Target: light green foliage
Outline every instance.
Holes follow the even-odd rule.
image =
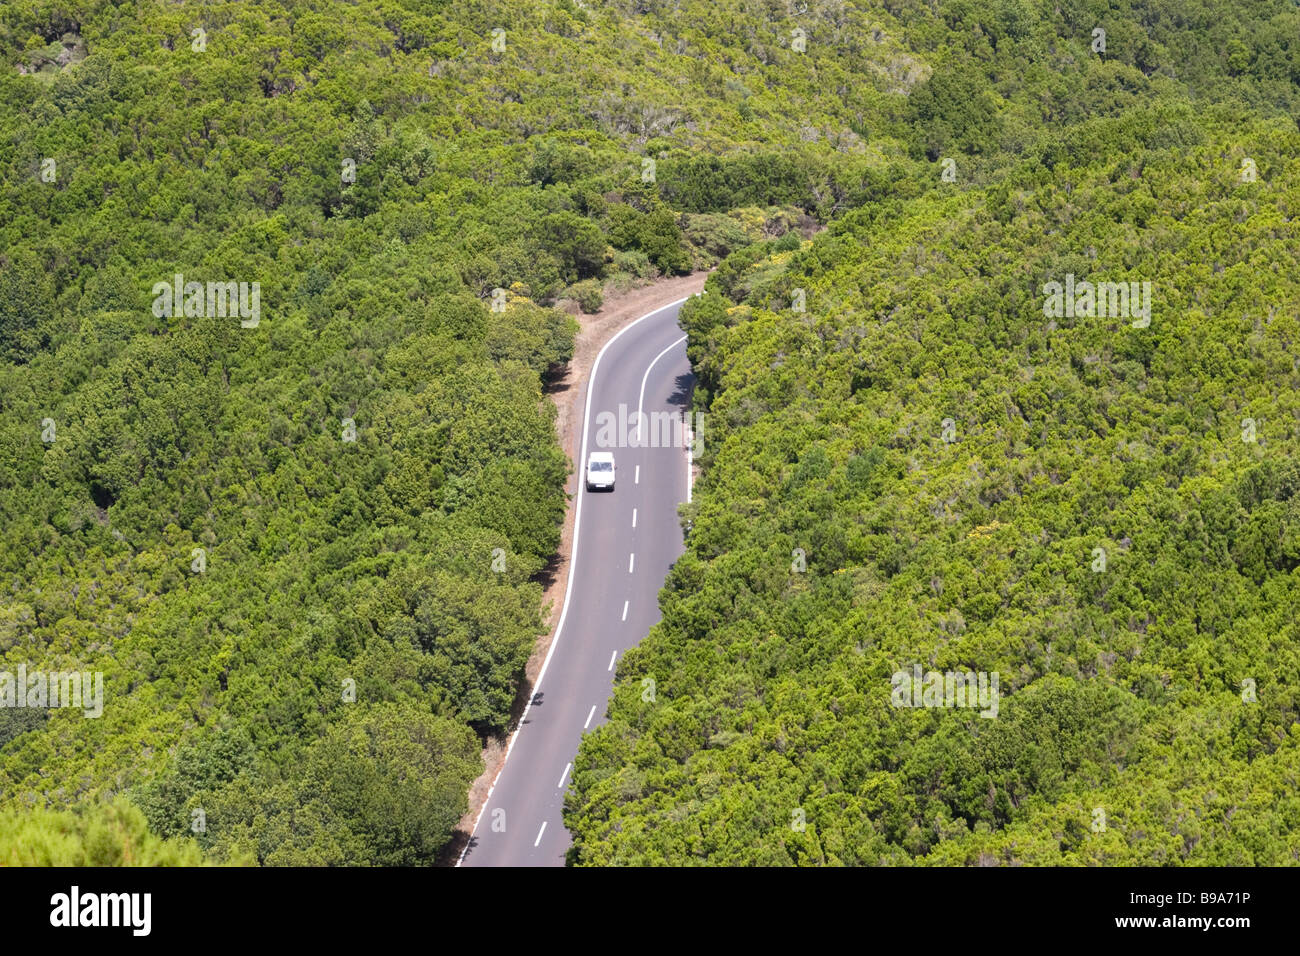
[[[123,798],[118,798],[114,803],[80,807],[75,811],[0,811],[0,865],[77,867],[98,866],[198,866],[204,861],[197,843],[184,838],[161,840],[149,832],[143,814]],[[246,865],[250,860],[241,857],[231,862]]]
[[[76,18],[33,0],[17,0],[0,10],[0,177],[0,665],[103,671],[105,714],[91,721],[70,710],[0,712],[0,807],[81,807],[125,790],[159,835],[185,835],[200,808],[209,824],[195,839],[213,859],[417,864],[436,858],[480,766],[465,740],[504,733],[541,620],[539,574],[557,550],[568,464],[557,447],[546,387],[572,355],[575,322],[550,305],[571,289],[587,311],[599,307],[603,291],[690,269],[829,207],[806,190],[839,176],[856,185],[870,157],[803,136],[797,122],[759,123],[759,115],[791,114],[813,84],[786,54],[750,60],[760,72],[738,86],[715,61],[718,42],[750,57],[705,4],[651,15],[676,33],[664,45],[648,37],[644,9],[536,2],[441,5],[385,0],[355,4],[81,5]],[[347,770],[371,790],[394,789],[387,823],[382,799],[308,798],[329,754],[347,754],[361,728],[399,713],[436,743],[415,753],[396,749]],[[191,281],[260,282],[261,323],[247,330],[231,317],[153,314],[154,285],[179,273]],[[693,179],[691,157],[701,152],[771,163],[773,174],[742,195],[664,198]],[[850,145],[846,123],[868,103],[885,103],[880,83],[856,84],[825,48],[812,55],[843,80],[807,115]],[[717,218],[740,206],[781,202],[786,209],[739,210],[731,220],[690,218],[704,202]],[[395,782],[408,759],[427,780],[409,793]],[[649,158],[663,159],[666,187],[642,175]],[[505,51],[491,49],[493,28],[507,29]],[[783,25],[765,26],[773,52]]]
[[[613,721],[590,738],[576,767],[576,860],[802,862],[1065,860],[1291,862],[1293,793],[1292,574],[1292,293],[1298,14],[1285,0],[1053,4],[1039,2],[753,4],[750,0],[280,3],[79,4],[74,15],[40,0],[11,0],[0,11],[0,666],[103,671],[104,716],[69,711],[0,713],[0,855],[57,831],[48,861],[192,857],[157,837],[193,840],[209,860],[337,864],[428,863],[440,856],[480,766],[475,742],[506,731],[541,620],[541,574],[557,550],[567,468],[545,391],[572,354],[575,322],[551,306],[566,293],[595,309],[603,290],[719,263],[710,293],[687,311],[701,405],[713,418],[690,550],[669,579],[663,626],[626,662]],[[1004,718],[970,727],[888,708],[880,682],[896,661],[929,658],[1006,672]],[[1159,311],[1150,331],[1044,321],[1033,299],[1038,283],[1068,271],[1154,279]],[[153,288],[174,277],[261,283],[261,321],[152,313]],[[1077,811],[1096,801],[1115,808],[1104,841],[1078,835]],[[1101,540],[1114,550],[1113,574],[1088,577],[1083,557]],[[1260,682],[1259,707],[1243,711],[1230,691],[1242,675]],[[654,672],[662,706],[639,709],[635,679]],[[1253,414],[1265,440],[1245,447],[1231,436]],[[946,417],[961,423],[956,445],[933,437]],[[810,558],[797,581],[784,571],[796,546]],[[790,806],[806,808],[809,830],[790,836]],[[1236,178],[1244,156],[1258,162],[1258,184]],[[1108,52],[1090,53],[1090,30],[1107,28]],[[956,182],[939,182],[941,159],[955,160]]]
[[[685,553],[661,592],[663,620],[621,663],[609,721],[583,740],[566,811],[576,864],[1294,865],[1300,858],[1298,596],[1300,592],[1300,379],[1293,356],[1300,305],[1297,164],[1300,140],[1280,92],[1295,68],[1276,55],[1249,80],[1231,79],[1300,25],[1285,4],[1180,4],[1178,26],[1149,5],[1141,28],[1133,11],[1027,3],[946,5],[941,23],[908,5],[919,46],[945,36],[955,47],[902,113],[916,156],[956,156],[957,181],[943,183],[938,162],[920,183],[901,167],[866,185],[871,195],[800,249],[769,241],[734,250],[683,314],[708,433]],[[1000,673],[1000,713],[892,706],[891,674],[911,667]],[[1043,283],[1086,278],[1153,283],[1151,325],[1135,328],[1128,317],[1045,317]],[[1098,22],[1109,30],[1108,56],[1087,58],[1087,37]],[[1228,68],[1218,53],[1233,35],[1243,38]],[[1242,181],[1243,157],[1258,164],[1258,181]],[[791,573],[794,548],[806,553],[806,572]],[[796,289],[806,291],[807,313],[791,311]]]

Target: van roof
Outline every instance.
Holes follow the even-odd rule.
[[[610,452],[592,452],[589,456],[589,461],[614,461],[614,455]]]

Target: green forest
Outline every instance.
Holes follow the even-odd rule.
[[[565,808],[573,864],[1294,864],[1300,857],[1295,568],[1300,565],[1298,285],[1300,14],[1291,0],[955,0],[244,0],[222,3],[11,0],[0,7],[0,669],[103,673],[103,716],[66,708],[0,707],[0,864],[420,865],[443,861],[488,742],[509,732],[544,619],[543,584],[555,563],[571,465],[557,442],[549,390],[573,356],[577,314],[596,312],[606,296],[658,278],[712,269],[706,294],[683,310],[706,444],[683,556],[661,592],[663,620],[621,663],[608,721],[584,739]],[[912,666],[1000,673],[1001,714],[891,708],[890,674]],[[1044,314],[1044,284],[1069,277],[1152,285],[1150,322]],[[213,285],[257,286],[257,315],[212,309]],[[157,285],[206,285],[206,308],[158,309]]]
[[[688,519],[688,549],[660,595],[665,620],[622,662],[610,722],[584,739],[566,809],[574,864],[891,865],[1295,865],[1300,858],[1300,630],[1300,363],[1300,148],[1295,105],[1300,18],[1289,4],[1071,5],[947,4],[942,25],[908,4],[895,13],[934,72],[900,112],[913,125],[904,156],[934,168],[886,164],[865,198],[810,241],[766,241],[730,254],[710,279],[706,296],[682,310],[707,428],[702,476]],[[892,707],[891,673],[913,668],[999,673],[1002,705],[994,721],[972,711]],[[1047,316],[1043,285],[1072,276],[1152,284],[1150,319]],[[1106,55],[1089,55],[1092,23],[1107,27]]]

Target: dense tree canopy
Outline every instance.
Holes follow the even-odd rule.
[[[463,812],[482,742],[508,730],[527,659],[542,629],[541,572],[556,554],[569,464],[557,446],[546,385],[572,356],[575,308],[598,309],[604,290],[705,266],[762,237],[815,228],[806,178],[719,204],[666,199],[644,161],[796,142],[735,111],[749,94],[772,95],[762,76],[705,111],[670,105],[695,88],[701,105],[724,74],[702,52],[670,54],[644,28],[644,11],[544,2],[453,5],[406,2],[179,4],[135,7],[95,0],[72,9],[19,0],[0,9],[0,569],[0,672],[74,670],[104,675],[104,713],[92,720],[71,709],[0,708],[0,809],[90,810],[126,794],[158,838],[191,840],[213,861],[409,864],[434,860]],[[64,817],[39,816],[31,826],[61,828]],[[784,109],[807,80],[791,76]],[[843,109],[827,97],[826,121]]]
[[[11,0],[0,16],[0,669],[101,672],[103,716],[65,708],[0,708],[0,862],[415,864],[436,860],[464,809],[483,741],[506,732],[542,621],[542,572],[556,555],[567,471],[545,389],[573,355],[574,311],[598,309],[605,290],[716,265],[708,294],[685,311],[708,449],[687,552],[666,583],[663,624],[623,663],[611,721],[583,744],[568,815],[578,862],[1295,862],[1295,490],[1294,458],[1296,133],[1300,16],[1288,0],[1048,0],[755,3],[750,0],[539,0],[56,4]],[[890,708],[889,673],[910,662],[1001,671],[1000,717]],[[1067,275],[1154,284],[1151,325],[1044,315],[1040,288]],[[662,689],[649,707],[636,690],[651,673]]]
[[[584,738],[566,811],[577,864],[1295,864],[1300,857],[1297,615],[1300,610],[1300,473],[1297,433],[1297,151],[1291,68],[1278,65],[1240,82],[1263,50],[1295,45],[1296,13],[1274,5],[1142,4],[1143,27],[1111,10],[1030,4],[944,5],[954,59],[913,91],[905,110],[911,154],[935,161],[924,183],[905,165],[886,171],[892,181],[809,242],[765,242],[731,252],[684,315],[705,420],[703,474],[686,516],[689,546],[660,595],[664,621],[621,663],[609,722]],[[1001,703],[995,720],[970,709],[895,706],[891,676],[914,668],[999,675]],[[1151,283],[1151,312],[1050,314],[1044,286],[1066,280]],[[1094,22],[1110,33],[1105,55],[1087,56]],[[908,5],[912,25],[933,36],[927,16]]]

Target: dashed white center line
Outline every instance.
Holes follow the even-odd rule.
[[[534,844],[535,849],[540,843],[540,841],[545,830],[547,825],[546,820],[542,824]]]
[[[607,667],[607,671],[612,671],[617,655],[617,651],[613,651],[611,655],[609,666]]]
[[[584,725],[584,730],[588,728],[597,706],[593,705],[592,706],[587,719]]]
[[[556,788],[562,788],[569,772],[572,766],[572,762],[566,764],[566,766],[558,783]]]
[[[632,514],[632,527],[635,528],[637,521],[637,510],[638,509],[634,508]]]
[[[634,473],[634,483],[639,484],[639,465],[636,465]]]
[[[628,612],[629,602],[625,600],[622,616],[622,620],[626,621]]]
[[[634,553],[631,553],[629,559],[629,573],[633,573],[634,561],[634,557],[635,557]]]

